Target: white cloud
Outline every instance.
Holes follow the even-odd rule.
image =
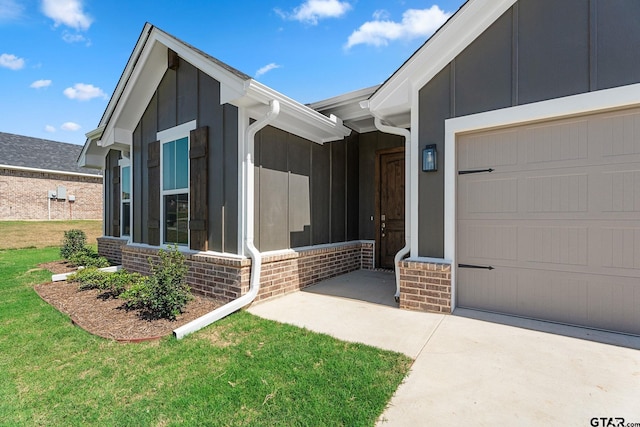
[[[25,6],[20,5],[14,0],[0,0],[0,22],[5,21],[9,21],[19,19],[22,15]]]
[[[61,125],[61,129],[63,130],[70,131],[76,131],[80,129],[82,127],[78,124],[73,122],[66,122]]]
[[[42,0],[42,10],[45,15],[53,20],[56,26],[63,25],[79,30],[88,30],[93,21],[93,19],[83,11],[83,0]]]
[[[63,91],[64,95],[71,99],[75,99],[81,101],[86,101],[90,100],[94,98],[102,97],[103,99],[107,99],[107,95],[101,89],[90,84],[78,83],[71,87],[67,88]]]
[[[14,55],[10,54],[3,53],[0,57],[0,67],[4,67],[13,70],[19,70],[23,68],[25,63],[25,60]]]
[[[56,132],[56,128],[54,126],[50,125],[46,125],[45,127],[45,131],[49,133],[54,133]]]
[[[257,78],[261,76],[274,69],[277,69],[282,67],[282,66],[275,63],[271,63],[262,67],[258,70],[256,71],[255,76]]]
[[[385,14],[381,11],[374,12],[374,20],[366,22],[350,35],[345,46],[348,49],[359,44],[367,44],[377,46],[385,46],[391,41],[403,39],[426,38],[435,32],[451,16],[451,12],[445,12],[436,5],[426,9],[408,9],[403,14],[401,23],[385,19]]]
[[[348,12],[352,7],[348,2],[336,0],[307,0],[295,9],[290,14],[277,9],[274,11],[282,18],[295,20],[313,25],[317,25],[318,21],[325,18],[337,18],[342,16]]]
[[[91,41],[81,34],[75,33],[77,34],[73,34],[67,31],[66,30],[63,34],[62,38],[65,42],[69,43],[73,43],[86,42],[86,45],[89,46],[91,45]]]
[[[38,89],[40,88],[44,88],[49,86],[53,83],[52,82],[51,80],[47,80],[41,79],[43,80],[38,80],[33,82],[30,86],[32,88]]]

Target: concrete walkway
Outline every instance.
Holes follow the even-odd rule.
[[[380,426],[459,425],[563,425],[590,426],[592,418],[625,418],[625,423],[640,423],[640,338],[496,315],[460,310],[450,316],[414,312],[352,299],[356,294],[339,297],[327,295],[328,290],[321,284],[306,290],[251,306],[249,311],[258,316],[303,327],[348,341],[359,342],[404,353],[416,360],[410,372],[398,389],[378,422]],[[342,277],[343,282],[358,286],[376,281],[369,273],[356,272]],[[374,294],[385,287],[378,282],[369,293]]]

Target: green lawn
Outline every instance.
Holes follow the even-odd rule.
[[[102,236],[102,221],[98,220],[73,220],[71,221],[0,221],[0,249],[42,248],[50,246],[57,246],[61,245],[64,236],[64,232],[73,229],[81,229],[87,234],[87,243],[91,245],[96,245],[96,238]]]
[[[50,273],[35,269],[36,264],[58,259],[58,247],[44,249],[0,250],[0,426],[37,425],[163,426],[174,425],[265,426],[285,425],[314,426],[372,426],[410,367],[410,359],[402,355],[362,345],[345,343],[324,335],[258,318],[246,312],[237,313],[180,341],[171,338],[143,344],[120,344],[95,337],[72,325],[67,317],[41,300],[31,286],[46,281]]]

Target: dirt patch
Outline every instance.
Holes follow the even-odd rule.
[[[138,311],[128,310],[124,307],[122,300],[111,298],[102,291],[96,290],[79,291],[77,284],[62,281],[37,285],[33,288],[41,298],[62,312],[70,316],[72,321],[78,326],[95,335],[105,338],[126,342],[144,341],[170,335],[173,330],[221,306],[221,302],[196,296],[187,306],[185,312],[174,321],[163,319],[148,320],[142,317]],[[74,270],[63,271],[62,263],[58,261],[58,266],[53,263],[39,265],[57,274]]]
[[[38,267],[42,269],[51,271],[54,274],[61,274],[76,271],[76,266],[70,265],[67,261],[61,260],[59,261],[55,261],[47,263],[39,264]]]

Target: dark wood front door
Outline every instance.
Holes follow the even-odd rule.
[[[376,266],[383,268],[395,269],[394,258],[397,252],[404,247],[405,241],[405,158],[404,147],[376,151],[376,222]]]

